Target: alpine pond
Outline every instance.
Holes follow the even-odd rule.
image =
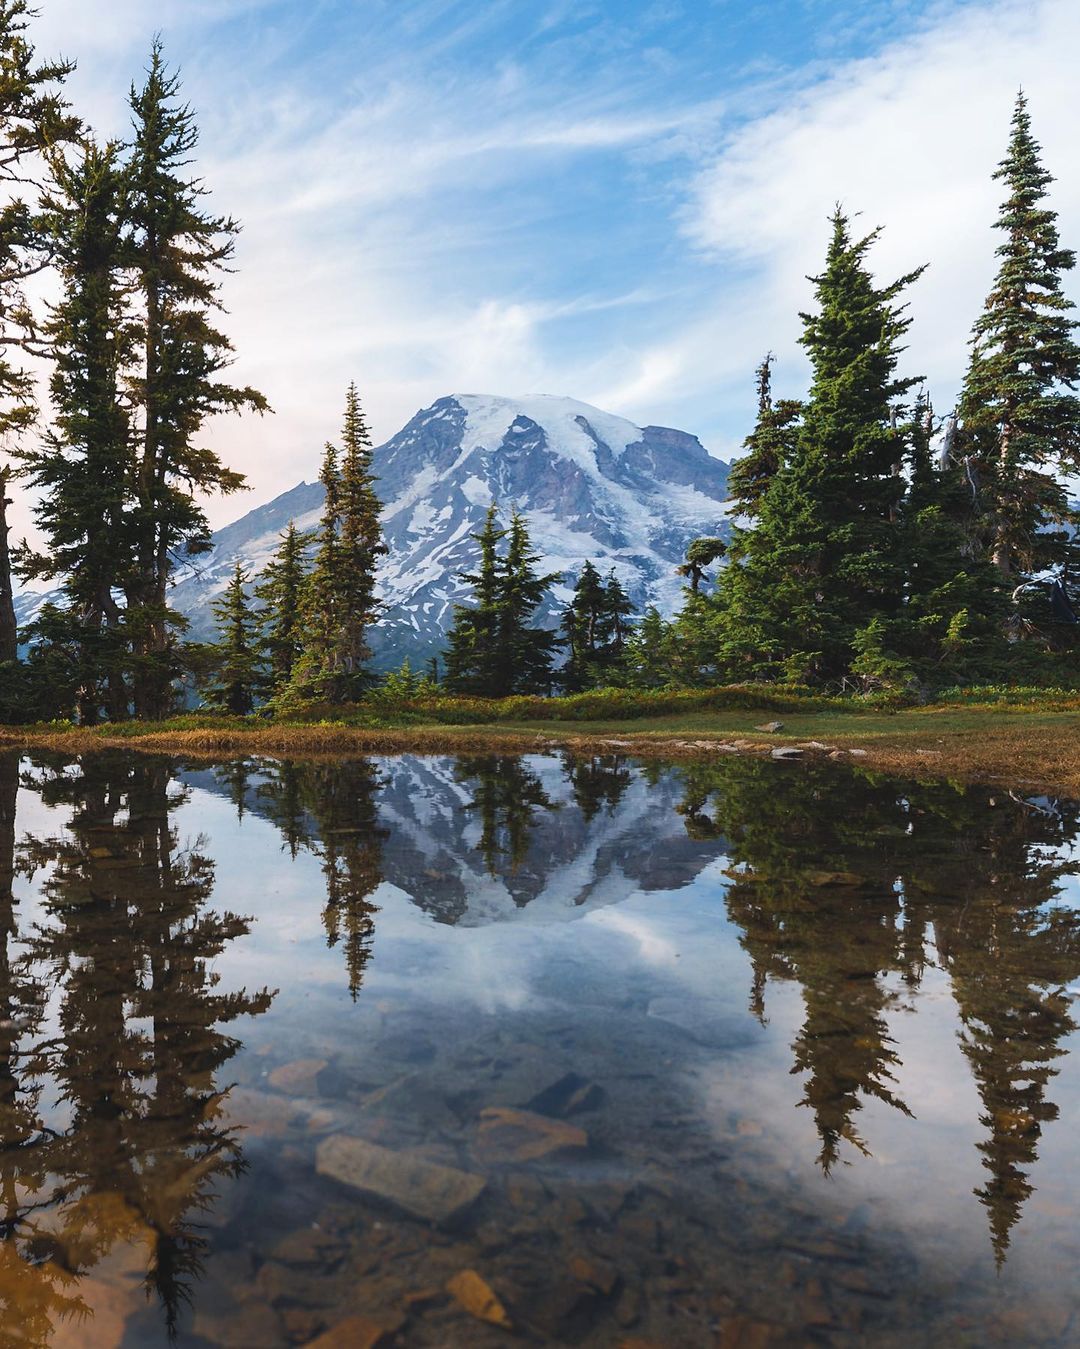
[[[207,765],[113,752],[84,758],[0,758],[0,1345],[147,1346],[416,1345],[1066,1345],[1080,1338],[1080,1154],[1076,995],[1080,988],[1080,806],[1030,791],[891,781],[844,767],[741,760],[665,767],[612,757],[410,757]]]

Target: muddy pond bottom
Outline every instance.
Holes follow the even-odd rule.
[[[1080,989],[1080,806],[1028,791],[891,781],[843,766],[737,760],[672,766],[566,756],[241,761],[212,766],[144,755],[104,754],[78,759],[0,757],[0,1346],[195,1347],[543,1345],[745,1349],[791,1345],[1075,1345],[1080,1342],[1080,1080],[1075,999]]]

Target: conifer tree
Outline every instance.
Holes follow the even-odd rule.
[[[80,125],[59,91],[74,65],[65,61],[38,62],[27,36],[28,22],[34,12],[26,0],[0,0],[0,201],[0,366],[0,437],[15,458],[19,447],[18,438],[31,427],[35,418],[34,374],[18,362],[19,351],[40,355],[46,350],[25,292],[26,284],[49,264],[48,247],[34,209],[23,197],[48,151],[74,139]],[[18,472],[10,464],[0,468],[0,665],[17,660],[17,641],[6,507],[12,503],[6,492]],[[17,679],[14,669],[4,676],[8,686]]]
[[[232,260],[238,225],[229,217],[211,215],[202,205],[207,189],[186,171],[199,138],[191,108],[178,101],[179,79],[167,70],[160,42],[154,42],[144,87],[130,89],[134,129],[129,173],[132,261],[140,307],[138,319],[138,371],[129,386],[138,421],[135,503],[130,515],[135,537],[135,575],[128,585],[128,620],[135,638],[134,702],[138,715],[153,718],[164,716],[170,704],[169,684],[177,665],[172,632],[177,624],[167,605],[167,588],[179,549],[196,554],[208,545],[208,523],[196,493],[238,491],[244,480],[199,440],[206,420],[217,413],[268,409],[265,397],[250,387],[235,387],[218,378],[231,362],[233,346],[212,320],[220,307],[220,279]]]
[[[903,601],[904,570],[896,520],[905,485],[897,467],[903,457],[903,431],[896,423],[894,405],[916,381],[896,376],[901,340],[911,322],[897,298],[921,273],[921,268],[881,288],[874,283],[865,260],[878,232],[853,241],[846,216],[836,208],[824,271],[814,279],[816,307],[803,317],[803,343],[813,364],[813,382],[787,460],[772,476],[756,503],[753,525],[735,538],[730,565],[722,573],[720,601],[715,611],[717,666],[733,677],[835,678],[844,676],[852,656],[854,635],[877,617],[892,619]]]
[[[590,561],[586,561],[576,584],[572,600],[563,617],[562,626],[563,638],[569,649],[568,659],[561,673],[562,686],[570,692],[609,682],[622,657],[630,630],[629,619],[635,608],[612,569],[605,582]]]
[[[506,532],[498,526],[497,506],[493,502],[487,510],[483,527],[471,536],[479,544],[480,558],[476,573],[462,573],[459,578],[473,588],[473,604],[455,606],[453,625],[448,635],[448,647],[444,658],[446,686],[453,692],[497,696],[493,691],[500,685],[498,637],[501,597],[498,547]]]
[[[775,403],[772,393],[772,377],[773,355],[768,353],[756,371],[758,409],[755,428],[743,443],[744,453],[732,464],[727,484],[735,515],[752,518],[757,514],[759,503],[779,469],[790,459],[794,443],[796,423],[801,413],[801,405],[797,400],[785,399]]]
[[[480,566],[476,573],[462,573],[461,578],[473,586],[474,604],[455,606],[455,616],[445,660],[447,687],[453,691],[495,697],[547,691],[552,681],[552,662],[559,639],[556,633],[532,626],[532,619],[556,575],[538,575],[535,565],[539,556],[532,550],[524,517],[514,511],[508,530],[498,527],[496,505],[490,505],[481,532],[473,536],[480,545]],[[503,538],[508,541],[505,556],[499,556],[498,547]]]
[[[547,629],[532,626],[534,615],[558,574],[540,575],[535,568],[540,556],[531,547],[525,518],[515,510],[510,520],[506,558],[501,570],[499,619],[497,632],[498,654],[498,685],[506,694],[546,692],[550,690],[555,649],[559,642],[557,634]]]
[[[379,607],[375,597],[376,569],[379,557],[386,554],[379,518],[381,505],[374,489],[371,437],[361,408],[356,383],[350,383],[347,393],[342,442],[340,482],[340,574],[338,580],[341,636],[340,664],[347,687],[355,697],[364,681],[364,666],[371,654],[366,635],[376,619]]]
[[[85,723],[95,722],[102,704],[112,719],[123,719],[128,709],[125,669],[124,617],[117,590],[132,580],[130,538],[126,509],[131,480],[129,416],[121,398],[121,377],[131,354],[132,336],[124,279],[126,186],[117,146],[98,147],[87,139],[77,157],[51,156],[53,185],[45,200],[43,213],[63,287],[62,297],[52,308],[46,331],[51,342],[53,365],[50,387],[55,422],[38,445],[20,450],[24,473],[41,491],[34,516],[48,546],[35,555],[23,555],[23,573],[45,580],[60,580],[73,637],[83,648],[79,717]]]
[[[218,626],[218,641],[214,648],[214,676],[207,688],[204,699],[208,706],[239,716],[250,715],[265,684],[259,648],[259,625],[248,598],[246,588],[250,578],[243,564],[238,561],[222,596],[212,607]]]
[[[261,603],[262,647],[268,669],[268,683],[271,695],[284,690],[292,678],[294,667],[302,651],[302,637],[300,605],[307,573],[305,554],[306,537],[290,522],[277,550],[263,571],[254,592],[256,599]]]
[[[672,682],[674,670],[671,649],[672,639],[671,628],[654,605],[646,608],[639,624],[631,631],[627,640],[623,663],[626,679],[631,687],[647,689],[662,687]]]
[[[569,692],[579,691],[587,686],[599,652],[607,641],[606,598],[604,583],[591,560],[586,560],[575,584],[573,595],[562,619],[562,633],[568,649],[568,658],[561,674],[563,687]]]
[[[627,639],[633,628],[629,621],[636,608],[612,568],[609,573],[605,586],[605,606],[610,632],[608,648],[609,663],[613,664],[619,661],[623,655]]]
[[[1080,471],[1080,399],[1073,390],[1080,379],[1080,354],[1072,303],[1063,293],[1061,276],[1075,266],[1075,252],[1061,247],[1056,214],[1044,204],[1052,177],[1042,166],[1040,146],[1034,137],[1024,93],[1016,99],[1008,152],[994,175],[1008,190],[996,226],[1006,236],[996,251],[1001,263],[993,286],[974,328],[971,359],[960,404],[964,448],[977,464],[984,504],[982,531],[986,546],[1003,576],[1015,578],[1045,569],[1069,558],[1070,547],[1065,525],[1077,520],[1067,501],[1064,476]]]
[[[342,452],[328,442],[320,478],[326,493],[314,560],[303,591],[303,651],[295,666],[289,696],[338,703],[355,700],[372,680],[364,665],[371,655],[366,636],[379,611],[375,592],[377,558],[386,552],[379,521],[380,504],[375,491],[370,440],[354,383],[347,390]]]

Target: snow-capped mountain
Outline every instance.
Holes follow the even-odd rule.
[[[674,571],[693,537],[724,532],[727,464],[709,455],[695,436],[673,429],[635,424],[572,399],[545,395],[520,399],[456,394],[432,403],[373,454],[388,553],[380,572],[380,594],[387,610],[373,638],[377,663],[387,668],[408,655],[416,665],[441,648],[455,605],[469,594],[457,574],[474,566],[477,554],[473,538],[492,499],[508,513],[515,506],[525,515],[544,570],[559,575],[541,620],[554,625],[584,561],[590,558],[603,574],[613,569],[639,607],[651,603],[670,614],[679,602],[682,583]],[[239,558],[256,573],[266,564],[290,520],[303,530],[316,527],[322,504],[322,486],[304,482],[215,533],[212,551],[179,575],[171,603],[192,621],[191,636],[207,640],[214,634],[210,608]]]

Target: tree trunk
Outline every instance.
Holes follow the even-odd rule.
[[[17,660],[17,625],[13,599],[13,590],[8,539],[8,529],[6,510],[11,500],[6,497],[6,487],[10,474],[10,468],[2,468],[0,472],[0,663]]]

